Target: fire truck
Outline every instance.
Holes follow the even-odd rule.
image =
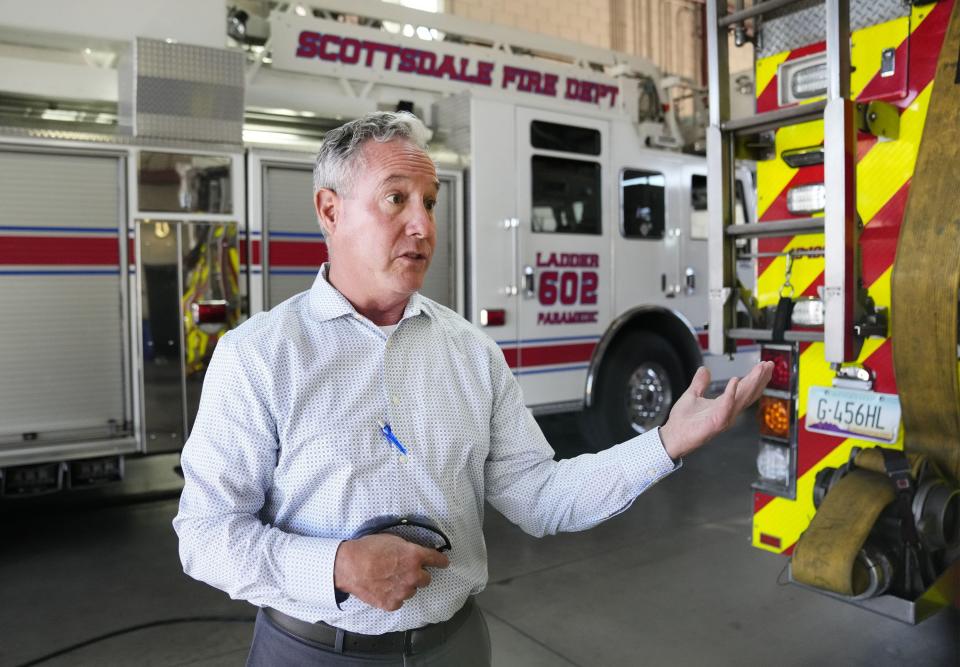
[[[91,75],[118,77],[117,100],[95,105],[23,98],[25,123],[0,131],[0,306],[5,314],[0,332],[0,493],[15,496],[77,487],[122,477],[124,457],[177,451],[183,446],[197,408],[205,368],[219,337],[246,318],[310,287],[327,252],[312,206],[312,156],[324,131],[370,110],[405,109],[417,113],[434,132],[430,150],[442,185],[436,212],[439,242],[423,292],[481,327],[499,344],[535,414],[583,409],[588,447],[598,449],[660,425],[701,362],[709,365],[718,381],[740,372],[756,358],[756,351],[705,356],[707,303],[707,164],[689,151],[703,136],[701,92],[639,58],[489,25],[372,2],[328,0],[314,5],[281,5],[265,18],[230,9],[227,30],[234,42],[227,50],[144,36],[82,48],[109,63]],[[736,217],[746,223],[753,210],[752,173],[738,167]],[[193,4],[172,3],[186,26]],[[226,43],[222,22],[214,42]]]
[[[753,546],[789,557],[789,578],[793,583],[908,623],[917,623],[947,605],[960,606],[960,396],[958,389],[958,226],[950,203],[957,171],[957,55],[960,44],[960,20],[954,0],[901,2],[897,0],[829,0],[819,3],[778,0],[750,3],[708,2],[710,113],[708,136],[710,235],[710,348],[716,355],[732,350],[736,338],[761,342],[761,358],[775,362],[774,377],[760,402],[756,481],[753,485]],[[743,117],[731,116],[726,75],[730,30],[737,45],[754,44],[756,113]],[[737,224],[731,211],[735,158],[757,159],[756,224]],[[745,257],[757,262],[756,286],[739,283],[734,264]]]

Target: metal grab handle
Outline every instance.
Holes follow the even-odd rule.
[[[690,295],[694,294],[696,287],[696,273],[693,267],[687,267],[685,272],[685,276],[686,294]]]
[[[536,294],[534,268],[528,265],[524,267],[523,273],[524,297],[528,299],[534,298]]]

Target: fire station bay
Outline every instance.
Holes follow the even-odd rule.
[[[469,667],[767,666],[960,667],[960,106],[960,0],[0,0],[0,667],[410,665]]]

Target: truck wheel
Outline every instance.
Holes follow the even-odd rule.
[[[599,451],[662,425],[666,420],[673,405],[689,384],[681,362],[675,350],[662,336],[645,331],[637,331],[625,335],[613,345],[603,362],[598,375],[593,405],[585,411],[581,423],[584,437],[591,451]]]

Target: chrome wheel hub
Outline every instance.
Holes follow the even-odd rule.
[[[627,383],[626,407],[628,419],[633,429],[639,433],[643,433],[663,424],[666,420],[672,400],[672,393],[667,373],[661,365],[655,362],[648,362],[639,366],[633,373]]]

